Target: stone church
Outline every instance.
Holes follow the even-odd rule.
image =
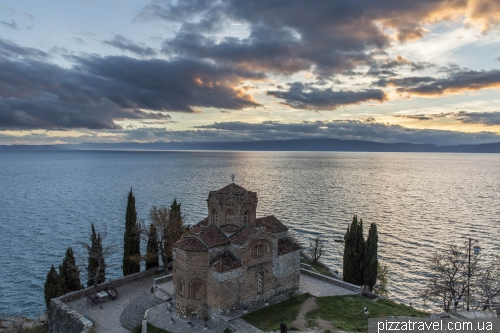
[[[208,216],[190,229],[173,247],[173,281],[175,285],[176,313],[180,318],[203,318],[215,313],[226,315],[242,309],[259,307],[279,296],[285,297],[299,288],[300,264],[300,247],[288,236],[288,228],[273,215],[257,218],[256,211],[258,201],[256,192],[249,191],[238,185],[232,183],[218,191],[210,191],[207,200]]]

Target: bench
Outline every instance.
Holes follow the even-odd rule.
[[[110,286],[109,286],[106,291],[109,296],[112,300],[116,300],[118,296],[118,292],[114,287]]]
[[[87,301],[90,301],[92,304],[92,306],[97,305],[99,302],[99,298],[96,294],[92,293],[88,294],[87,295]]]

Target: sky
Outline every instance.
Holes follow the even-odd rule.
[[[91,142],[132,142],[175,141],[188,142],[274,140],[305,138],[330,138],[384,142],[430,143],[444,145],[500,142],[500,0],[336,0],[322,1],[285,0],[186,0],[180,1],[152,0],[53,0],[49,1],[3,0],[0,6],[0,144],[53,144]]]

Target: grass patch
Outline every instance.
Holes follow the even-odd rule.
[[[312,261],[304,259],[301,259],[301,262],[306,263],[304,264],[310,265],[312,269],[316,271],[317,273],[331,277],[336,278],[336,276],[332,274],[326,266],[319,261],[317,263],[313,263]]]
[[[48,331],[48,324],[43,324],[45,325],[37,325],[31,328],[21,331],[19,332],[26,333],[47,333]]]
[[[298,314],[302,305],[311,295],[307,293],[301,295],[297,295],[287,300],[261,309],[245,315],[241,318],[251,324],[266,332],[279,330],[280,323],[285,323],[288,327],[292,321],[294,321]]]
[[[159,328],[149,323],[147,323],[147,332],[150,333],[170,333],[169,331],[162,329]]]
[[[426,317],[430,314],[417,310],[411,307],[388,300],[379,299],[375,301],[366,297],[351,295],[353,296],[342,296],[320,297],[316,298],[318,308],[306,314],[307,319],[315,319],[320,318],[331,322],[333,326],[340,330],[354,332],[367,332],[368,326],[368,322],[367,318],[385,318],[390,316]],[[366,305],[370,314],[367,317],[363,310]]]
[[[311,265],[310,266],[320,274],[335,278],[335,276],[324,266],[320,263],[311,263],[313,262],[307,264]]]

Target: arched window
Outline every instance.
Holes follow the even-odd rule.
[[[245,211],[244,216],[244,223],[247,224],[250,222],[250,211],[246,210],[248,211]]]
[[[178,281],[179,294],[182,295],[184,295],[185,285],[184,287],[184,282],[182,278],[181,277]]]
[[[217,224],[217,212],[214,208],[214,210],[212,210],[212,224]]]
[[[263,292],[264,288],[264,273],[265,272],[261,271],[257,274],[257,290],[260,295]]]
[[[200,300],[204,298],[204,296],[203,283],[200,281],[194,281],[191,285],[191,299]]]
[[[262,256],[264,253],[263,248],[263,244],[259,244],[254,247],[254,255],[255,257],[260,256]]]

